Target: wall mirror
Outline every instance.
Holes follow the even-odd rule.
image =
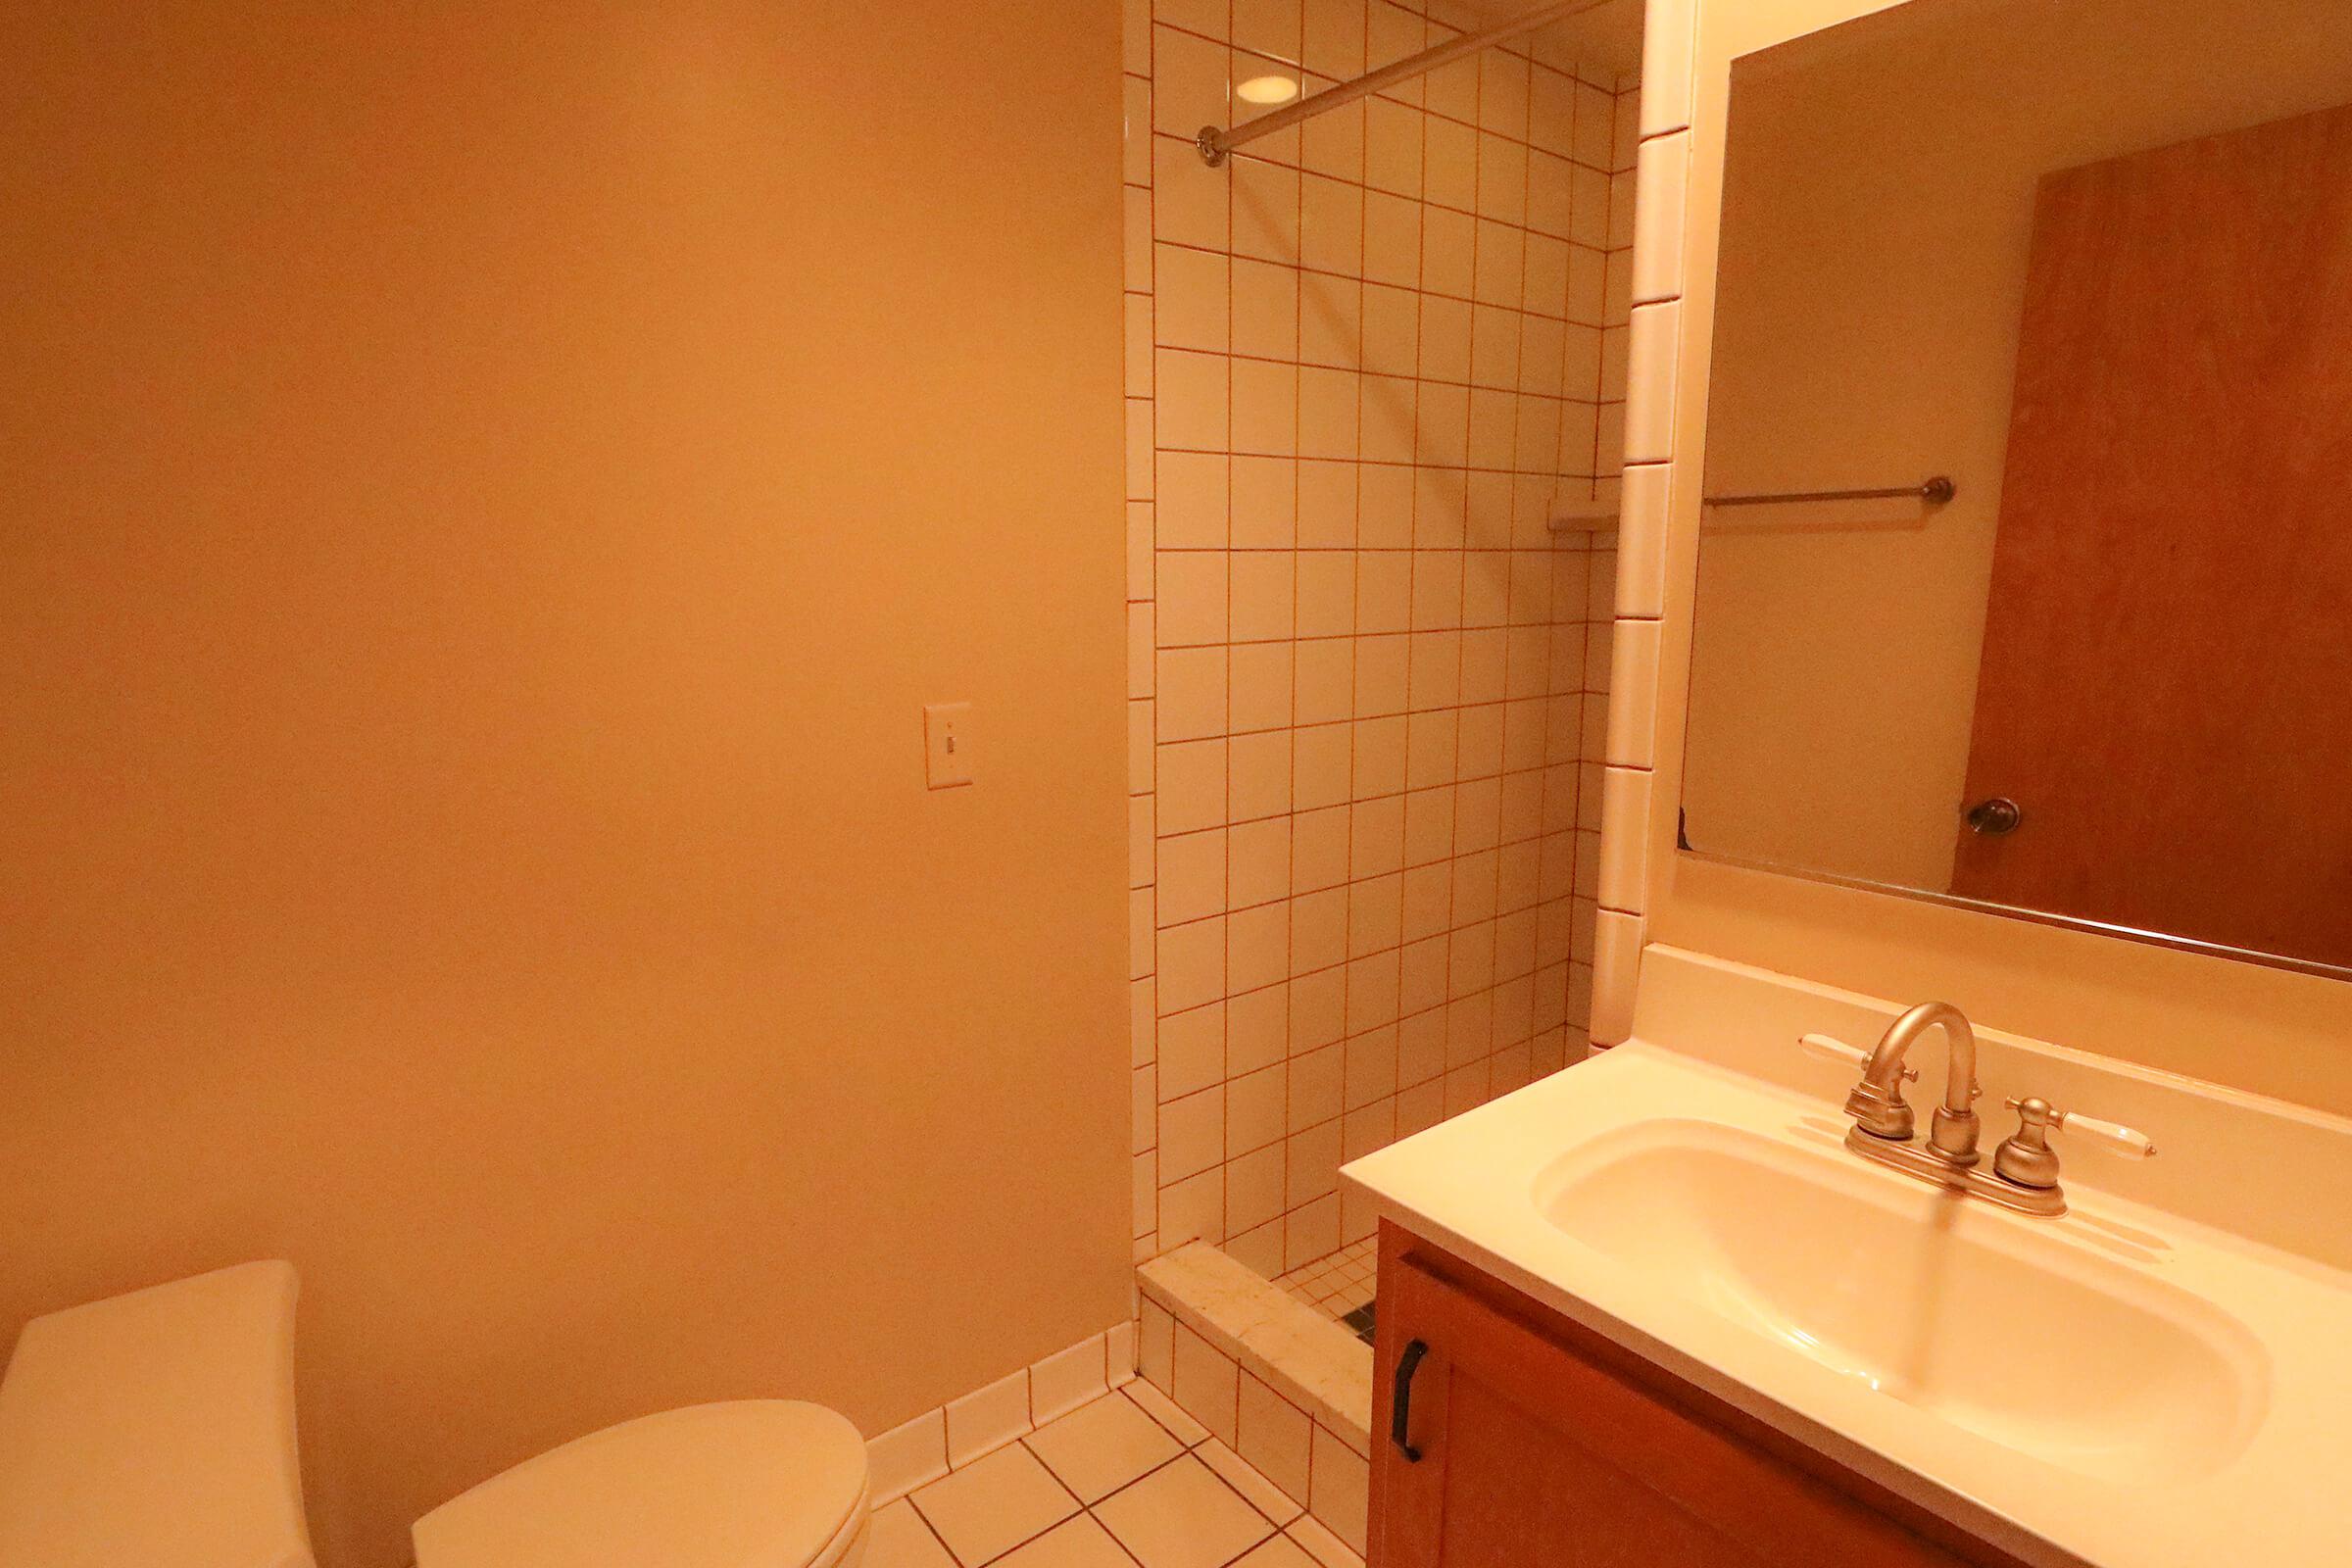
[[[2342,0],[1917,0],[1738,61],[1733,68],[1682,822],[1682,846],[1695,855],[2352,977],[2352,8]]]

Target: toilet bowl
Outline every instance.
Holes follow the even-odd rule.
[[[296,1277],[289,1263],[252,1263],[51,1314],[26,1325],[0,1388],[0,1564],[49,1568],[313,1568],[295,1445],[292,1342]],[[847,1419],[816,1404],[748,1399],[669,1410],[598,1431],[500,1473],[428,1513],[412,1527],[417,1568],[858,1568],[869,1505],[864,1445]]]
[[[601,1430],[507,1470],[426,1514],[412,1527],[417,1568],[612,1568],[652,1563],[697,1568],[857,1568],[869,1508],[863,1444],[846,1419],[820,1405],[765,1400],[707,1404],[661,1413]]]

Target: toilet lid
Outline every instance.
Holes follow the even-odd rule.
[[[418,1568],[811,1568],[828,1561],[866,1504],[866,1462],[862,1440],[847,1420],[821,1405],[764,1400],[716,1403],[678,1409],[607,1428],[510,1469],[425,1515],[412,1527]]]

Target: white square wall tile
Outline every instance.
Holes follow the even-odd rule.
[[[1222,825],[1226,817],[1228,743],[1219,739],[1158,747],[1155,761],[1158,831],[1172,833]]]
[[[1153,681],[1160,740],[1170,742],[1206,738],[1224,734],[1227,726],[1228,679],[1227,654],[1222,645],[1165,651],[1158,655]]]
[[[1640,913],[1645,908],[1652,775],[1648,770],[1610,766],[1604,771],[1602,831],[1596,892],[1598,903],[1604,909]]]
[[[1662,627],[1657,620],[1619,620],[1613,628],[1611,658],[1611,689],[1604,760],[1618,766],[1647,768],[1655,766],[1655,731],[1658,701],[1657,674]]]
[[[1192,1177],[1177,1180],[1161,1188],[1158,1208],[1159,1238],[1163,1250],[1175,1249],[1195,1240],[1218,1247],[1224,1240],[1222,1225],[1224,1166],[1218,1165]]]
[[[948,1455],[952,1466],[962,1467],[1018,1437],[1030,1427],[1028,1372],[1023,1369],[946,1405]]]
[[[1618,616],[1654,619],[1664,614],[1666,551],[1670,493],[1676,467],[1669,463],[1628,466],[1624,471],[1620,495],[1619,561],[1615,583],[1615,612]]]
[[[1156,636],[1162,649],[1221,643],[1227,639],[1230,593],[1227,551],[1161,550],[1156,563],[1157,588]]]
[[[1215,452],[1225,448],[1229,430],[1229,363],[1225,355],[1162,348],[1156,352],[1154,379],[1156,395],[1153,403],[1156,444],[1163,449]]]
[[[1104,1336],[1098,1335],[1033,1364],[1029,1374],[1032,1424],[1048,1422],[1108,1392],[1104,1355]]]
[[[944,1411],[935,1408],[868,1441],[867,1451],[870,1480],[877,1504],[902,1495],[947,1473],[948,1467]]]
[[[1154,128],[1163,133],[1187,137],[1203,122],[1220,120],[1229,107],[1227,51],[1199,32],[1223,33],[1225,5],[1215,2],[1180,7],[1161,0],[1154,5],[1155,21],[1177,23],[1188,31],[1162,26],[1153,31],[1152,72],[1154,88]]]
[[[1226,0],[1152,0],[1154,21],[1184,28],[1200,36],[1219,41],[1228,40],[1230,14]]]
[[[1179,1406],[1230,1446],[1237,1434],[1238,1364],[1193,1330],[1180,1324],[1176,1326],[1174,1382],[1172,1396]]]
[[[1677,391],[1681,303],[1676,301],[1639,307],[1632,311],[1629,345],[1628,388],[1622,457],[1626,463],[1662,463],[1672,457]]]
[[[1228,544],[1229,461],[1223,453],[1161,452],[1155,456],[1156,499],[1153,521],[1155,547],[1160,550],[1222,550]]]
[[[1129,889],[1140,889],[1153,885],[1155,876],[1155,858],[1153,828],[1153,797],[1150,795],[1130,796],[1129,818]]]
[[[1309,1509],[1315,1520],[1327,1527],[1354,1551],[1364,1551],[1368,1536],[1369,1461],[1320,1424],[1314,1428]]]
[[[1154,493],[1153,463],[1153,402],[1146,398],[1128,398],[1124,400],[1124,441],[1127,498],[1133,500],[1151,500]]]
[[[1141,1377],[1164,1395],[1173,1388],[1173,1370],[1174,1319],[1168,1311],[1154,1302],[1147,1300],[1141,1304],[1139,1322],[1139,1349],[1138,1370]]]
[[[1130,890],[1128,914],[1130,980],[1152,977],[1155,969],[1155,939],[1153,915],[1154,902],[1152,888]]]
[[[1649,0],[1645,22],[1641,92],[1640,132],[1645,138],[1688,127],[1691,123],[1697,0]]]
[[[1225,922],[1220,916],[1167,929],[1158,932],[1156,988],[1163,1014],[1186,1011],[1221,998],[1225,988]]]
[[[1152,198],[1150,190],[1131,187],[1123,189],[1123,283],[1126,290],[1149,292],[1152,281]]]
[[[1125,151],[1122,180],[1130,185],[1148,185],[1151,180],[1151,81],[1143,75],[1130,74],[1123,76],[1123,143]]]
[[[1128,605],[1128,695],[1131,700],[1150,699],[1155,696],[1156,666],[1154,653],[1154,606],[1149,602]]]
[[[1677,298],[1683,293],[1685,215],[1690,137],[1687,131],[1650,139],[1640,146],[1631,297],[1636,305]]]
[[[1641,953],[1645,937],[1645,920],[1640,915],[1603,909],[1595,917],[1593,992],[1590,1032],[1594,1045],[1611,1046],[1623,1043],[1632,1033]]]
[[[1241,1376],[1237,1448],[1244,1458],[1286,1494],[1302,1500],[1308,1489],[1312,1423],[1307,1414],[1246,1370]]]
[[[1162,347],[1222,353],[1231,347],[1229,313],[1233,294],[1226,256],[1163,243],[1154,248],[1153,330],[1155,342]]]

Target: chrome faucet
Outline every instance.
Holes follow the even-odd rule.
[[[1847,1150],[1931,1184],[1979,1197],[2019,1212],[2042,1216],[2064,1215],[2067,1205],[2058,1181],[2058,1158],[2046,1141],[2051,1130],[2074,1131],[2116,1152],[2142,1159],[2154,1153],[2153,1144],[2135,1129],[2057,1110],[2038,1097],[2006,1102],[2020,1112],[2020,1130],[2000,1146],[1990,1173],[1979,1168],[1980,1121],[1972,1106],[1980,1095],[1975,1031],[1957,1006],[1933,1001],[1912,1007],[1895,1019],[1869,1054],[1818,1033],[1800,1037],[1800,1047],[1862,1067],[1862,1077],[1848,1094],[1843,1107],[1855,1123],[1844,1140]],[[1902,1084],[1919,1076],[1906,1058],[1913,1044],[1932,1028],[1941,1027],[1948,1048],[1943,1101],[1935,1110],[1926,1144],[1915,1141],[1915,1115],[1902,1095]]]
[[[1933,1114],[1929,1146],[1931,1155],[1962,1168],[1978,1161],[1979,1120],[1972,1106],[1982,1092],[1977,1079],[1977,1051],[1973,1028],[1961,1010],[1948,1003],[1931,1002],[1909,1008],[1888,1027],[1868,1058],[1862,1079],[1849,1094],[1844,1107],[1865,1134],[1900,1143],[1912,1139],[1915,1123],[1911,1108],[1902,1098],[1900,1084],[1906,1073],[1906,1057],[1911,1045],[1929,1028],[1941,1026],[1948,1045],[1944,1100]]]

